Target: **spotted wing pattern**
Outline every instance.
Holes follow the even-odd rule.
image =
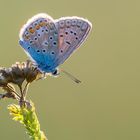
[[[44,72],[50,73],[54,72],[54,70],[68,58],[69,58],[72,53],[84,42],[91,29],[92,25],[89,21],[82,18],[76,17],[67,17],[61,18],[57,20],[53,20],[51,17],[46,14],[38,14],[30,19],[23,27],[20,32],[20,40],[19,42],[25,51],[37,65],[40,70]]]
[[[49,72],[54,62],[56,54],[58,53],[58,33],[53,20],[51,17],[45,14],[40,14],[32,18],[25,24],[21,30],[20,35],[20,43],[21,45],[24,49],[27,54],[35,61],[39,68],[43,71]]]
[[[85,40],[90,31],[92,26],[90,22],[89,21],[82,18],[76,17],[64,17],[66,18],[61,18],[57,20],[56,20],[55,24],[58,31],[58,43],[59,51],[58,55],[56,59],[56,65],[62,64],[76,49],[80,47],[80,46]]]

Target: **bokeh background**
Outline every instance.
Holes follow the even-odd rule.
[[[17,61],[25,61],[27,56],[18,44],[19,37],[18,36],[20,28],[27,20],[29,18],[38,13],[43,12],[47,13],[54,18],[59,18],[63,16],[73,16],[75,15],[89,19],[93,25],[93,29],[87,40],[77,52],[67,61],[61,67],[78,77],[83,82],[80,84],[76,84],[72,81],[62,74],[57,78],[49,77],[45,80],[34,82],[31,86],[29,90],[28,98],[32,100],[35,104],[37,113],[41,124],[41,129],[46,133],[49,140],[140,140],[140,58],[140,0],[69,0],[41,0],[37,1],[33,0],[0,0],[0,65],[3,66],[8,67]],[[11,120],[7,110],[7,105],[14,102],[12,100],[0,100],[0,140],[28,140],[28,137],[25,133],[23,126],[18,123]]]

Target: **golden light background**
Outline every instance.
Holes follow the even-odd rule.
[[[31,99],[35,103],[36,109],[41,125],[41,129],[46,133],[49,140],[140,140],[140,59],[140,0],[57,0],[10,0],[0,0],[0,66],[8,67],[17,61],[21,62],[26,60],[27,56],[18,44],[19,36],[18,38],[19,31],[23,24],[30,18],[36,14],[42,12],[48,13],[50,15],[54,18],[59,18],[63,16],[78,16],[86,18],[91,21],[93,25],[93,29],[89,37],[79,50],[66,62],[60,67],[64,69],[78,77],[83,82],[80,84],[76,84],[65,76],[64,74],[57,78],[49,77],[45,80],[34,82],[29,90],[28,99]],[[11,120],[6,108],[8,104],[13,103],[13,100],[0,100],[0,140],[27,140],[29,139],[22,125]]]

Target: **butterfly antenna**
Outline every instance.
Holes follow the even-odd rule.
[[[65,74],[72,80],[77,83],[81,83],[82,82],[75,77],[66,71],[64,70],[60,70]]]

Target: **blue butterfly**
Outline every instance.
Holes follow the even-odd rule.
[[[87,20],[82,18],[76,17],[64,17],[56,20],[52,19],[49,15],[45,14],[38,14],[36,15],[30,19],[28,21],[21,29],[20,34],[20,40],[19,42],[22,47],[28,55],[35,63],[40,71],[44,72],[45,73],[50,73],[55,76],[59,73],[57,67],[61,64],[68,58],[69,58],[72,53],[78,48],[79,48],[88,35],[92,27],[92,24]]]

